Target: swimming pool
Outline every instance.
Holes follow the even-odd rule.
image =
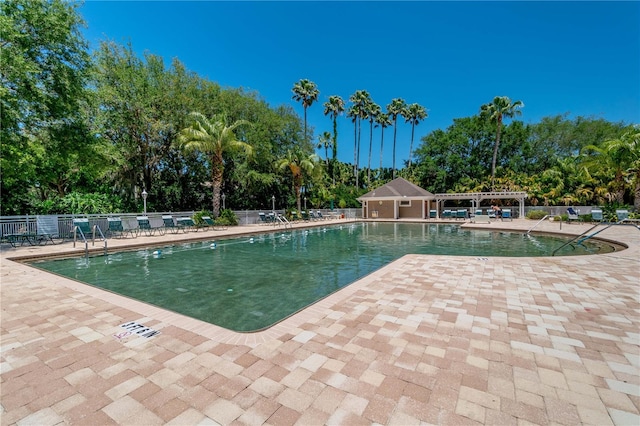
[[[466,230],[454,224],[366,223],[269,233],[224,240],[179,244],[153,249],[123,252],[88,258],[62,259],[33,262],[33,266],[226,328],[236,331],[254,331],[266,328],[307,306],[408,253],[421,254],[463,255],[483,257],[496,256],[547,256],[566,241],[563,237],[531,236],[504,231]],[[586,254],[613,250],[609,245],[589,240],[584,246],[570,247],[559,254]]]

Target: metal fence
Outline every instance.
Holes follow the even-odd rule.
[[[108,218],[120,217],[124,229],[138,229],[137,217],[143,215],[140,213],[116,213],[112,214],[39,215],[5,216],[0,216],[0,231],[3,236],[25,234],[38,234],[38,223],[49,222],[57,223],[58,236],[64,238],[72,238],[74,229],[73,220],[81,218],[88,219],[90,227],[96,225],[105,233],[109,229]],[[164,223],[162,217],[170,215],[175,219],[183,217],[193,217],[195,211],[185,211],[181,212],[147,212],[151,227],[161,227]],[[272,210],[243,210],[234,212],[238,219],[240,225],[250,225],[260,223],[259,212],[268,213]],[[356,218],[361,216],[361,209],[336,209],[332,211],[325,209],[313,210],[320,211],[323,215],[334,214],[343,214],[348,218]],[[285,214],[284,210],[276,210],[276,213]]]

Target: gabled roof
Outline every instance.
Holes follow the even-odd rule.
[[[392,181],[365,194],[358,198],[358,200],[389,199],[413,198],[428,199],[432,199],[436,197],[433,194],[410,182],[402,178],[397,178]]]

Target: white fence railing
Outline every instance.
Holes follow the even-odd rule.
[[[99,214],[45,215],[49,221],[58,222],[58,236],[65,238],[72,238],[73,230],[73,219],[87,218],[91,227],[97,225],[105,233],[109,229],[108,218],[120,217],[124,229],[138,229],[137,217],[143,213],[115,213],[113,214]],[[29,233],[34,234],[38,233],[37,225],[38,219],[43,217],[36,215],[24,215],[22,216],[0,216],[0,231],[3,236]],[[191,217],[196,213],[193,211],[185,211],[181,212],[147,212],[151,227],[161,227],[163,223],[162,216],[170,215],[175,218],[184,217]],[[259,212],[267,213],[272,210],[242,210],[234,212],[238,218],[240,225],[260,224]],[[361,217],[361,209],[334,209],[333,213],[342,214],[349,218]],[[313,209],[326,215],[331,211],[328,209]],[[276,213],[284,214],[284,210],[276,210]]]

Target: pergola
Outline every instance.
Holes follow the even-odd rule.
[[[398,178],[357,198],[362,204],[362,218],[429,218],[433,203],[437,213],[435,217],[440,218],[440,212],[444,203],[449,200],[461,201],[469,200],[471,204],[471,213],[478,208],[483,200],[489,199],[493,200],[508,199],[517,201],[519,205],[519,217],[524,217],[524,206],[527,192],[509,192],[505,191],[497,192],[451,193],[445,193],[433,194],[402,178]]]
[[[434,194],[436,205],[436,207],[438,218],[441,207],[440,203],[449,200],[454,200],[458,201],[463,200],[471,200],[471,208],[474,210],[478,208],[483,200],[490,199],[512,199],[518,202],[519,217],[524,217],[525,213],[524,212],[525,200],[527,197],[527,192],[511,192],[503,191],[501,192],[488,192],[466,193],[442,193]]]

